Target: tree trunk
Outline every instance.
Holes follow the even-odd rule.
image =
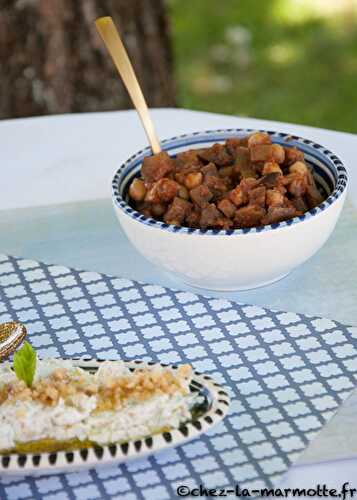
[[[149,105],[158,107],[175,105],[175,93],[172,68],[172,57],[167,19],[163,0],[0,0],[0,118],[39,115],[43,114],[120,109],[131,107],[129,99],[110,58],[95,29],[94,20],[103,15],[111,15],[118,26]]]

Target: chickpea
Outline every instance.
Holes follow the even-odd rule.
[[[187,175],[185,179],[185,185],[189,190],[193,189],[201,184],[202,184],[203,176],[201,172],[192,172]]]
[[[266,162],[264,165],[263,169],[262,174],[265,175],[272,173],[278,173],[282,175],[282,171],[278,163],[274,162]]]
[[[131,184],[129,190],[129,194],[132,199],[138,202],[144,200],[147,191],[144,183],[141,179],[135,178]]]
[[[289,167],[290,174],[291,173],[297,173],[301,175],[307,175],[308,171],[308,168],[305,163],[301,162],[302,161],[298,161],[294,163]]]
[[[285,151],[283,147],[281,145],[277,144],[273,144],[272,147],[272,158],[276,163],[281,164],[284,162],[285,158]]]
[[[189,198],[189,193],[186,187],[182,185],[180,185],[178,189],[178,193],[177,194],[181,199],[188,200]]]
[[[257,132],[248,137],[248,148],[250,148],[254,146],[265,144],[271,144],[271,140],[269,134],[268,134],[264,132]]]

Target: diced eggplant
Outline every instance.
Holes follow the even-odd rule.
[[[271,144],[259,144],[261,145],[257,145],[250,148],[250,158],[252,162],[258,162],[262,161],[265,162],[272,161],[273,159],[273,148]]]
[[[155,182],[164,177],[175,169],[175,163],[173,159],[165,152],[160,152],[160,153],[150,156],[144,158],[141,170],[141,173],[144,180],[148,182]]]
[[[190,212],[192,207],[191,203],[178,197],[175,197],[171,205],[164,216],[164,221],[168,224],[181,225]]]
[[[261,207],[252,205],[249,205],[238,209],[235,214],[234,219],[235,226],[239,228],[245,228],[249,227],[260,226],[262,222],[262,220],[266,213],[265,209]]]
[[[206,206],[213,197],[213,193],[210,191],[206,185],[203,184],[191,190],[190,193],[191,200],[197,205],[202,208]]]
[[[222,199],[222,200],[218,202],[217,206],[220,211],[229,219],[233,218],[234,215],[236,211],[236,207],[230,200],[226,199]]]

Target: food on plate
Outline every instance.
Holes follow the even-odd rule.
[[[173,225],[204,229],[233,229],[255,227],[280,222],[300,215],[320,204],[327,197],[317,187],[310,166],[306,163],[303,152],[296,148],[288,145],[273,144],[268,133],[257,132],[243,138],[231,138],[222,144],[218,143],[206,148],[188,150],[171,157],[165,152],[146,157],[143,162],[140,177],[134,179],[129,188],[129,200],[132,206],[144,215]]]
[[[76,366],[73,361],[56,359],[36,360],[27,344],[13,367],[8,362],[0,366],[0,453],[19,453],[51,451],[87,447],[97,444],[109,444],[138,439],[174,428],[190,420],[201,405],[204,398],[195,391],[191,391],[190,384],[193,373],[190,365],[182,365],[176,369],[159,365],[130,369],[126,363],[119,361],[103,361],[95,372]]]

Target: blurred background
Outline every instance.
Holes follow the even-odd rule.
[[[100,15],[112,15],[122,34],[150,106],[173,106],[304,124],[357,133],[357,0],[181,0],[0,0],[0,118],[6,118],[57,113],[110,110],[131,107],[125,92],[95,31],[93,21]]]

